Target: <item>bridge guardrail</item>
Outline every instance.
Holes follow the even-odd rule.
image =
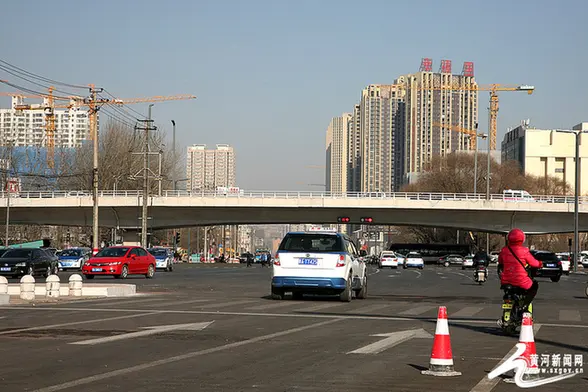
[[[339,193],[308,191],[251,191],[232,194],[219,193],[214,191],[199,191],[167,190],[162,192],[162,197],[203,197],[226,198],[294,199],[308,198],[325,199],[393,199],[424,201],[486,201],[486,195],[481,193],[476,194],[470,193],[398,192],[393,193],[375,192],[360,193],[360,192]],[[92,198],[92,192],[85,190],[64,190],[62,191],[32,191],[11,193],[10,198],[77,198],[82,197]],[[574,197],[565,195],[535,195],[533,200],[528,200],[505,197],[501,194],[490,194],[490,200],[495,201],[530,203],[536,202],[545,203],[574,203]],[[136,190],[103,190],[99,192],[99,198],[128,197],[142,197],[142,191]],[[588,204],[588,196],[580,196],[578,201],[582,204]],[[0,198],[7,198],[7,192],[1,191]],[[153,193],[150,197],[159,197]]]

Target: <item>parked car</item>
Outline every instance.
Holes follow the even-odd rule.
[[[406,268],[413,267],[421,269],[425,268],[424,267],[424,261],[421,255],[421,254],[414,252],[410,252],[406,257],[403,268],[404,266],[405,270]]]
[[[174,258],[173,251],[169,249],[165,248],[148,248],[148,252],[155,257],[156,263],[156,269],[162,269],[169,272],[173,272],[173,264]]]
[[[87,279],[92,279],[97,275],[108,275],[117,278],[124,279],[131,275],[145,275],[146,278],[153,278],[156,270],[156,261],[154,256],[141,247],[135,246],[115,246],[105,248],[101,250],[95,255],[90,258],[82,267],[82,272]]]
[[[558,282],[563,274],[562,261],[558,259],[557,255],[555,253],[547,251],[531,251],[531,253],[535,258],[543,263],[543,267],[537,270],[536,275],[538,277],[546,277],[550,278],[552,282]]]
[[[58,275],[59,269],[58,262],[47,252],[42,249],[36,248],[16,248],[7,250],[0,258],[0,275],[16,277],[21,277],[25,275],[29,275],[36,276],[41,275],[47,277],[52,274]]]
[[[452,264],[456,264],[463,265],[464,259],[465,258],[461,256],[456,254],[450,254],[445,256],[444,256],[439,259],[439,264],[441,264],[445,266],[445,267],[449,267]]]

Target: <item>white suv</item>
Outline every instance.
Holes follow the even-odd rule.
[[[294,298],[301,298],[304,293],[338,295],[342,301],[350,302],[355,291],[356,298],[363,299],[367,298],[367,271],[366,264],[360,259],[356,246],[349,237],[341,233],[331,232],[290,232],[284,237],[275,256],[273,267],[271,287],[272,297],[276,299],[283,299],[286,292],[292,292]]]

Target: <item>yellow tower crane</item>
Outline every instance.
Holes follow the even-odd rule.
[[[157,96],[140,98],[120,99],[113,99],[95,98],[95,85],[89,85],[93,98],[86,98],[74,96],[68,97],[56,97],[53,95],[54,87],[49,87],[47,95],[26,95],[18,93],[0,93],[0,95],[17,97],[38,98],[44,98],[45,102],[41,104],[19,104],[15,105],[14,109],[19,111],[26,110],[43,110],[45,115],[45,131],[47,139],[47,163],[49,168],[54,168],[55,150],[55,118],[54,109],[58,108],[69,109],[83,105],[89,107],[89,113],[90,137],[93,141],[97,132],[97,115],[99,107],[103,105],[108,105],[121,106],[131,104],[150,102],[158,102],[174,100],[196,99],[194,95]],[[54,104],[56,100],[69,100],[69,103]]]
[[[464,134],[468,135],[470,140],[469,145],[471,150],[476,148],[477,140],[477,132],[474,130],[472,130],[460,127],[456,125],[451,125],[439,123],[433,123],[432,126],[437,127],[444,128]]]

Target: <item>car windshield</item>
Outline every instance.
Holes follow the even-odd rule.
[[[82,256],[82,253],[80,249],[66,249],[60,252],[62,253],[58,256]]]
[[[533,254],[534,257],[538,260],[544,262],[555,262],[559,261],[558,257],[554,253],[546,252],[538,252]]]
[[[381,256],[384,257],[393,257],[396,255],[392,252],[382,252]]]
[[[97,253],[94,257],[122,257],[127,253],[130,248],[126,247],[122,247],[120,248],[107,248],[103,249]]]
[[[343,252],[344,250],[343,242],[340,236],[324,234],[290,234],[292,235],[287,235],[280,245],[279,251],[320,252]]]
[[[148,251],[154,256],[167,256],[167,250],[165,249],[149,249]]]
[[[9,258],[28,258],[31,256],[32,250],[28,249],[10,249],[3,254],[2,257]]]

